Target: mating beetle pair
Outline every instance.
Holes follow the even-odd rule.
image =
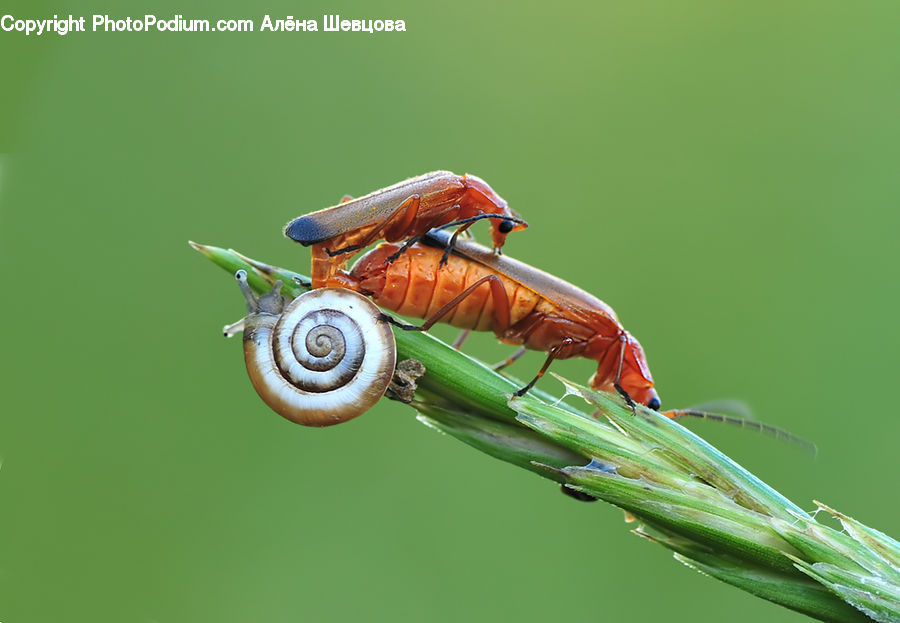
[[[426,319],[422,327],[399,323],[353,296],[348,304],[368,329],[350,328],[348,336],[306,336],[286,320],[295,317],[294,302],[284,301],[277,290],[257,300],[242,283],[250,313],[242,324],[248,368],[256,390],[272,408],[293,421],[318,427],[347,420],[366,411],[391,379],[381,378],[374,391],[354,397],[356,408],[323,407],[321,391],[337,393],[339,388],[321,389],[319,381],[297,381],[304,369],[328,386],[342,357],[363,357],[347,350],[357,334],[385,334],[371,329],[371,316],[408,330],[426,330],[440,320],[468,330],[493,331],[503,342],[523,346],[508,362],[515,360],[526,348],[549,353],[546,362],[534,379],[517,393],[525,394],[544,373],[552,360],[582,356],[597,361],[598,367],[590,381],[592,388],[619,392],[632,407],[635,400],[655,410],[661,406],[640,343],[623,328],[614,311],[599,299],[560,279],[499,253],[508,234],[528,226],[489,185],[477,177],[440,171],[413,178],[355,199],[345,197],[341,204],[293,219],[284,230],[287,236],[312,248],[312,291],[339,288],[364,295],[391,312]],[[492,250],[457,236],[482,218],[491,221]],[[382,365],[393,368],[394,349],[381,343],[371,350],[386,358]],[[350,270],[345,269],[351,256],[378,240],[387,240],[361,257]],[[457,227],[452,236],[446,229]]]

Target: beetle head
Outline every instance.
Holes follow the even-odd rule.
[[[637,339],[628,332],[624,332],[625,342],[621,376],[619,384],[626,393],[636,402],[655,410],[660,409],[660,399],[654,387],[654,383],[649,369],[643,349]],[[590,386],[595,389],[600,389],[606,391],[614,391],[615,378],[618,367],[618,360],[621,351],[616,347],[608,348],[606,355],[599,363],[598,371],[590,378]]]

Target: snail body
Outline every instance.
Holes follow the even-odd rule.
[[[302,425],[322,427],[337,424],[361,415],[378,401],[390,383],[396,363],[396,346],[391,328],[380,317],[380,310],[367,298],[353,291],[341,288],[321,288],[302,294],[287,304],[280,292],[281,285],[278,281],[270,292],[258,298],[250,291],[244,271],[238,271],[236,277],[247,300],[248,314],[242,322],[245,363],[253,386],[267,405],[285,418]]]

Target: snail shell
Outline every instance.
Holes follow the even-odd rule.
[[[361,415],[378,401],[390,383],[396,363],[396,350],[394,336],[388,324],[380,319],[381,312],[369,299],[351,290],[340,288],[322,288],[303,293],[285,306],[278,281],[271,292],[256,299],[246,284],[246,273],[239,271],[237,278],[247,299],[249,312],[243,323],[243,342],[246,366],[252,383],[258,394],[272,409],[289,420],[308,426],[327,426],[340,423]]]

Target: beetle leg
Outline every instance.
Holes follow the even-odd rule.
[[[423,325],[425,331],[432,326],[486,282],[490,285],[491,296],[493,300],[494,330],[498,332],[506,331],[510,324],[510,302],[502,282],[496,275],[487,275],[474,283],[437,311]]]
[[[421,234],[408,239],[400,249],[385,259],[386,263],[392,263],[398,259],[411,246],[423,238],[426,234]],[[474,220],[469,219],[464,219],[460,220],[455,220],[437,228],[442,229],[449,226],[453,226],[459,224],[463,224],[460,230],[468,228]],[[439,264],[438,269],[443,268],[446,264],[456,239],[455,233],[446,251]],[[458,214],[462,207],[457,203],[451,207],[449,213],[453,213]]]
[[[617,368],[616,376],[613,384],[615,389],[620,395],[631,409],[634,415],[636,415],[636,404],[627,392],[621,387],[620,383],[624,361],[624,357],[626,349],[627,339],[625,335],[621,335],[620,338],[621,346]]]
[[[498,372],[502,370],[510,365],[516,361],[527,352],[527,348],[524,345],[514,352],[511,356],[504,360],[490,367],[494,370]]]
[[[413,236],[406,241],[396,252],[388,256],[385,260],[385,264],[391,264],[395,261],[411,246],[421,240],[422,236]]]
[[[470,335],[471,333],[471,329],[464,329],[454,341],[452,344],[453,349],[459,350]]]
[[[444,267],[448,263],[450,255],[455,245],[460,233],[466,232],[473,223],[475,221],[462,224],[452,235],[441,259],[439,263],[439,269]]]
[[[439,268],[443,268],[447,263],[460,233],[465,233],[472,237],[467,230],[476,220],[480,220],[484,218],[498,218],[504,215],[499,215],[489,214],[452,221],[441,226],[434,228],[430,231],[440,230],[458,225],[460,227],[454,232],[445,248],[445,252],[439,263]],[[386,263],[392,263],[398,259],[412,245],[420,241],[427,236],[427,231],[425,234],[417,235],[407,239],[403,246],[394,253],[386,258]],[[335,255],[340,252],[329,252],[329,255]],[[457,210],[460,206],[456,204],[452,207]],[[358,246],[367,246],[368,242]]]
[[[439,268],[446,265],[460,235],[470,239],[474,238],[468,228],[474,223],[480,220],[487,219],[509,221],[510,223],[528,225],[521,218],[500,214],[488,213],[450,221],[432,228],[427,232],[418,237],[417,240],[423,240],[427,245],[442,248],[446,251],[440,260]],[[435,232],[453,227],[458,228],[447,242],[442,241],[443,236],[436,236]],[[459,211],[459,204],[454,204],[451,210]],[[398,256],[406,251],[403,249],[394,254]]]
[[[586,493],[572,489],[568,487],[564,484],[560,484],[560,489],[562,493],[576,500],[586,502],[590,502],[597,501],[598,498]]]
[[[544,364],[532,380],[525,386],[514,393],[515,396],[520,397],[526,394],[546,372],[553,360],[564,354],[564,349],[570,348],[576,341],[570,337],[566,337],[558,344],[553,347],[549,352]]]
[[[501,280],[496,275],[487,275],[474,283],[438,310],[420,326],[403,323],[396,320],[386,314],[382,314],[382,320],[404,330],[410,331],[414,330],[421,331],[426,331],[485,283],[489,283],[494,305],[493,311],[495,328],[497,332],[505,331],[510,325],[510,302]]]
[[[424,329],[420,326],[404,323],[397,320],[391,316],[382,312],[379,316],[379,321],[385,322],[405,331],[421,331]]]
[[[374,227],[359,243],[335,250],[326,250],[330,257],[359,250],[368,246],[380,237],[382,232],[390,228],[392,233],[405,231],[409,229],[418,214],[420,203],[420,194],[413,194],[405,200],[385,219]]]

